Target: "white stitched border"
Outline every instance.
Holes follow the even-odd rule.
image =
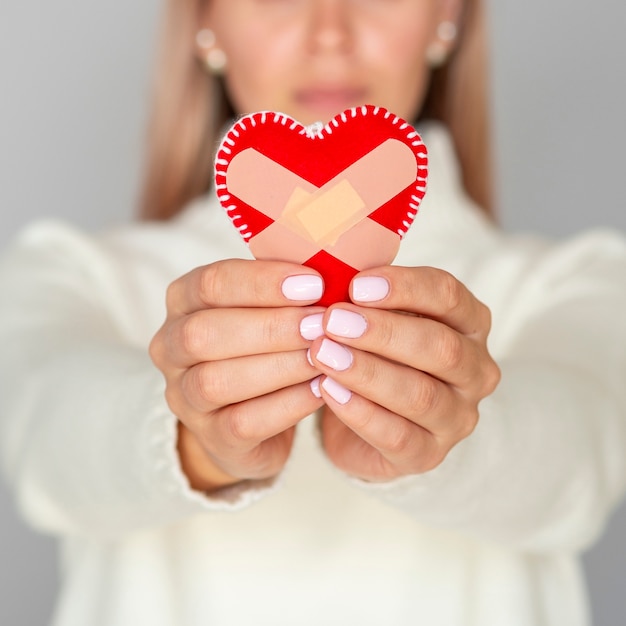
[[[320,139],[332,135],[334,130],[344,123],[360,114],[365,117],[369,114],[375,117],[382,114],[385,121],[394,116],[390,123],[401,131],[406,131],[406,138],[411,145],[417,161],[417,175],[413,193],[406,212],[406,219],[401,223],[408,229],[417,215],[422,200],[426,191],[426,179],[424,175],[427,171],[428,159],[426,148],[418,132],[409,124],[386,109],[376,106],[361,105],[342,112],[325,125],[320,124],[303,127],[297,133],[308,136],[311,140]],[[226,173],[236,142],[241,136],[240,132],[248,129],[246,122],[252,127],[265,124],[269,121],[284,126],[288,124],[290,130],[295,131],[301,124],[286,114],[277,112],[264,111],[241,117],[224,138],[216,156],[215,167],[216,191],[227,191]],[[247,224],[235,224],[235,221],[244,219],[240,214],[231,215],[238,207],[233,204],[225,206],[232,197],[228,194],[218,195],[219,200],[243,239],[247,242],[253,236]],[[401,238],[406,234],[406,230],[396,229]]]

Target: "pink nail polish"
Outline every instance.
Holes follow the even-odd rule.
[[[307,274],[287,277],[283,282],[281,288],[283,295],[287,298],[294,301],[315,301],[320,299],[323,293],[323,282],[321,276]]]
[[[321,376],[318,376],[310,381],[310,387],[313,394],[316,398],[321,398],[322,396],[320,389],[320,384]]]
[[[361,337],[367,328],[367,322],[363,315],[342,309],[334,309],[331,313],[326,327],[327,331],[337,336],[349,338],[356,338]]]
[[[337,403],[344,405],[352,398],[352,392],[332,379],[327,377],[322,383],[321,386]]]
[[[309,348],[306,353],[306,357],[309,364],[313,367],[315,367],[315,365],[313,361],[311,356],[311,352],[310,348]]]
[[[352,285],[352,300],[356,302],[373,302],[382,300],[389,294],[390,288],[387,280],[380,277],[358,277],[353,280]]]
[[[317,360],[337,371],[342,371],[348,369],[352,363],[353,358],[351,352],[343,346],[335,342],[328,339],[324,339],[316,356]]]
[[[322,328],[323,313],[310,315],[302,319],[300,325],[300,333],[303,338],[307,340],[314,340],[319,337],[321,337],[324,333],[323,326]]]

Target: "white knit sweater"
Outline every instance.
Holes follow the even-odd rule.
[[[534,238],[504,236],[463,195],[447,134],[435,126],[424,131],[431,158],[430,186],[420,214],[402,244],[396,264],[438,266],[453,273],[493,310],[490,349],[504,373],[498,390],[481,404],[479,426],[436,470],[379,486],[347,478],[331,466],[317,442],[313,416],[301,423],[290,463],[275,483],[242,485],[209,498],[189,488],[175,454],[175,421],[163,398],[164,382],[147,355],[147,344],[164,319],[164,293],[169,282],[194,267],[224,258],[248,256],[248,251],[213,198],[194,204],[179,218],[167,224],[137,224],[93,238],[51,220],[29,227],[5,256],[0,268],[0,440],[3,469],[27,522],[61,540],[63,583],[53,626],[220,626],[267,625],[582,626],[590,622],[578,554],[597,538],[626,484],[626,242],[615,233],[595,232],[557,245]]]

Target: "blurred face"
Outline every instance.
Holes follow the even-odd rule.
[[[228,62],[224,77],[227,90],[235,109],[242,114],[260,110],[274,110],[286,113],[305,124],[320,120],[325,122],[344,109],[365,103],[382,106],[409,120],[419,112],[428,82],[429,70],[426,57],[428,48],[437,42],[437,26],[444,21],[456,21],[460,0],[209,0],[200,25],[214,31],[217,46],[225,52]]]

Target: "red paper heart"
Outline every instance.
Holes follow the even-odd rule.
[[[287,115],[271,112],[261,112],[248,115],[237,121],[225,136],[217,152],[215,167],[215,179],[218,198],[234,225],[257,258],[298,262],[319,271],[325,281],[325,290],[320,305],[349,300],[348,289],[351,279],[358,271],[391,262],[395,256],[401,239],[414,220],[426,190],[427,172],[427,150],[419,134],[405,121],[382,108],[368,105],[344,111],[325,125],[319,124],[307,128]]]

